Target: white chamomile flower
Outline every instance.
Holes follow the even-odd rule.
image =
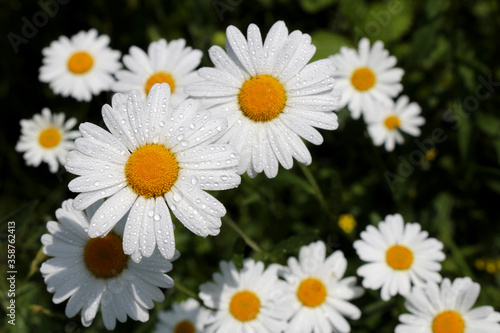
[[[362,113],[365,116],[373,111],[371,107],[375,102],[390,103],[393,97],[397,96],[402,90],[401,80],[404,73],[402,69],[394,67],[397,59],[393,56],[389,56],[389,52],[384,49],[384,45],[382,41],[376,41],[370,50],[370,41],[366,38],[362,38],[359,42],[358,51],[344,46],[340,48],[340,52],[330,57],[338,70],[333,74],[337,81],[337,86],[342,92],[342,98],[340,102],[340,108],[347,105],[353,119],[358,119]]]
[[[406,298],[405,306],[411,314],[402,314],[398,317],[401,323],[395,328],[395,333],[500,333],[500,313],[495,311],[492,306],[482,306],[472,309],[480,291],[480,285],[472,281],[469,277],[457,278],[452,282],[446,277],[439,286],[434,282],[429,282],[425,285],[415,286]]]
[[[253,24],[248,27],[247,38],[234,26],[228,26],[227,31],[226,52],[220,46],[212,46],[209,50],[209,55],[216,68],[202,68],[197,72],[203,81],[190,84],[186,88],[186,92],[192,96],[201,98],[215,116],[225,117],[228,121],[228,129],[219,142],[232,144],[240,154],[239,174],[246,172],[251,178],[264,171],[267,177],[271,178],[277,175],[279,163],[288,170],[292,167],[294,157],[298,162],[308,165],[312,160],[310,153],[302,139],[318,145],[323,142],[322,136],[315,128],[334,130],[338,127],[337,116],[332,111],[337,107],[341,91],[334,89],[335,81],[332,76],[336,68],[328,58],[307,64],[317,50],[311,43],[311,37],[297,30],[289,34],[284,21],[278,21],[272,26],[263,44],[259,28]]]
[[[200,63],[202,56],[202,51],[185,46],[186,43],[184,39],[179,39],[168,42],[163,39],[150,43],[147,53],[135,46],[130,47],[129,54],[123,56],[123,62],[129,70],[121,70],[116,73],[117,82],[113,86],[113,91],[125,93],[131,90],[138,90],[145,100],[152,86],[157,83],[168,83],[171,90],[171,100],[170,105],[172,109],[179,105],[188,96],[184,92],[184,87],[189,83],[199,80],[197,73],[194,70]]]
[[[380,146],[383,144],[387,151],[392,151],[396,143],[401,144],[405,141],[400,131],[404,132],[415,137],[419,136],[421,132],[419,127],[425,123],[425,119],[420,116],[421,110],[420,106],[416,102],[409,103],[409,97],[402,95],[395,103],[391,102],[390,104],[386,105],[379,104],[373,105],[374,109],[370,116],[364,117],[368,127],[368,132],[372,139],[375,145]]]
[[[92,95],[96,95],[103,91],[109,90],[114,80],[112,75],[121,67],[119,60],[121,52],[108,48],[110,38],[106,35],[99,35],[95,29],[92,29],[87,32],[81,31],[69,39],[65,36],[61,36],[58,40],[54,41],[47,47],[42,50],[43,57],[43,64],[41,68],[39,77],[40,81],[48,83],[54,92],[65,97],[70,96],[79,101],[91,101]]]
[[[173,303],[172,310],[160,312],[159,316],[159,320],[156,326],[155,333],[204,333],[204,326],[207,321],[210,311],[200,306],[200,304],[194,299],[191,298],[181,303]]]
[[[66,156],[69,151],[74,148],[73,140],[81,135],[78,131],[70,131],[77,122],[75,118],[71,118],[65,121],[65,114],[61,113],[52,115],[48,108],[43,108],[41,114],[35,114],[32,120],[24,119],[20,121],[21,127],[21,136],[15,147],[16,151],[22,152],[27,165],[39,166],[42,161],[49,165],[50,172],[54,173],[58,172],[59,164],[63,165],[66,160]]]
[[[145,323],[149,318],[148,310],[154,307],[153,301],[160,302],[164,301],[164,293],[160,288],[173,288],[173,281],[166,273],[172,269],[172,264],[155,251],[151,257],[145,259],[139,264],[132,261],[122,250],[122,237],[125,220],[121,220],[105,237],[90,238],[87,233],[90,220],[102,202],[101,200],[88,207],[85,211],[76,211],[72,205],[72,199],[62,202],[62,207],[55,212],[58,222],[52,221],[47,223],[48,234],[42,235],[43,252],[51,258],[42,264],[40,269],[49,292],[54,293],[53,302],[57,304],[69,299],[64,313],[69,319],[81,311],[81,323],[86,327],[90,326],[100,308],[105,327],[109,330],[115,329],[116,321],[125,322],[128,317]],[[180,256],[177,251],[172,260]]]
[[[198,101],[187,99],[171,112],[169,107],[170,91],[169,85],[164,83],[153,86],[146,102],[137,91],[132,91],[127,95],[115,94],[111,105],[105,105],[102,110],[103,119],[110,132],[88,122],[79,126],[83,137],[74,141],[76,149],[68,153],[66,170],[79,176],[69,183],[70,190],[81,193],[75,198],[74,207],[80,211],[100,198],[108,198],[92,218],[88,231],[90,238],[106,235],[123,215],[129,212],[123,239],[123,250],[138,263],[143,256],[149,258],[157,245],[163,256],[169,259],[174,255],[175,246],[172,220],[170,211],[192,232],[199,236],[216,235],[220,232],[221,218],[226,212],[224,206],[204,190],[222,190],[237,187],[241,178],[235,173],[239,157],[228,144],[212,144],[223,132],[227,125],[224,119],[211,117],[208,111],[201,109]]]
[[[347,261],[341,251],[336,251],[326,258],[326,248],[322,240],[300,248],[298,260],[292,257],[288,259],[288,265],[280,273],[288,283],[288,293],[294,297],[291,303],[294,311],[286,333],[300,333],[323,332],[345,333],[350,332],[350,326],[344,316],[353,319],[359,319],[362,311],[347,301],[363,295],[363,289],[355,286],[356,278],[352,277],[343,278],[347,265]]]
[[[442,276],[438,273],[442,267],[439,262],[444,260],[445,256],[442,250],[443,244],[435,238],[429,238],[427,231],[422,231],[419,223],[404,223],[402,216],[398,214],[386,216],[385,221],[381,221],[377,228],[371,225],[367,226],[366,231],[361,232],[361,240],[356,240],[353,244],[360,259],[369,263],[358,268],[357,274],[363,277],[362,285],[366,288],[376,290],[381,288],[381,298],[386,301],[397,294],[405,295],[410,292],[411,284],[417,285],[429,281],[440,282]]]
[[[277,275],[278,265],[273,265],[264,270],[264,264],[250,259],[245,259],[242,271],[238,271],[233,263],[221,261],[220,266],[222,274],[216,273],[212,276],[215,282],[209,282],[201,285],[199,295],[206,306],[216,310],[209,318],[204,332],[211,333],[257,332],[261,333],[286,331],[287,325],[286,321],[290,314],[291,309],[286,292],[286,285],[284,281],[279,280]]]

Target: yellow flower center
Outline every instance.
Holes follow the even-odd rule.
[[[145,91],[147,96],[152,87],[157,83],[168,83],[170,87],[171,93],[173,93],[175,88],[175,81],[171,75],[165,72],[157,72],[150,76],[145,85]]]
[[[265,122],[275,119],[284,109],[287,98],[285,90],[282,84],[275,78],[269,75],[257,75],[244,82],[238,94],[238,101],[240,108],[245,116],[256,122]]]
[[[111,231],[104,237],[91,238],[85,246],[83,256],[85,265],[95,277],[105,279],[112,278],[118,276],[127,266],[129,256],[124,254],[122,244],[122,238]]]
[[[67,66],[69,70],[70,71],[75,74],[81,74],[85,73],[91,69],[93,65],[94,61],[92,57],[89,53],[83,51],[79,51],[72,54],[68,61]]]
[[[352,231],[356,226],[356,221],[353,215],[351,214],[341,214],[339,218],[338,224],[341,229],[345,232],[347,233],[351,233]]]
[[[179,168],[175,154],[163,145],[153,144],[148,144],[139,147],[131,154],[125,166],[125,173],[128,185],[139,195],[149,198],[161,196],[169,191],[178,178]]]
[[[386,261],[388,265],[392,268],[396,270],[405,270],[411,267],[414,259],[412,251],[406,247],[401,245],[394,245],[388,249],[386,253]]]
[[[353,86],[359,91],[365,91],[370,89],[375,85],[376,79],[375,75],[372,70],[366,67],[361,67],[354,71],[351,77],[351,81]]]
[[[60,143],[61,137],[60,131],[58,129],[51,127],[45,129],[40,133],[39,138],[39,142],[42,147],[47,148],[52,148],[56,146]]]
[[[395,115],[389,115],[384,121],[384,125],[385,125],[387,129],[392,130],[399,128],[401,125],[400,118]]]
[[[244,322],[252,320],[256,318],[260,311],[261,304],[259,299],[257,295],[250,291],[246,290],[237,293],[233,296],[230,302],[229,310],[233,317],[240,321]]]
[[[434,319],[432,325],[432,333],[463,333],[465,325],[462,316],[458,313],[454,311],[444,311],[437,315]]]
[[[174,333],[195,333],[195,328],[193,324],[189,321],[185,320],[180,322],[175,326],[174,331]]]
[[[437,150],[433,148],[431,148],[425,152],[425,158],[427,161],[431,161],[435,159],[437,155]]]
[[[304,305],[310,307],[316,307],[320,305],[325,301],[327,294],[326,288],[324,284],[319,280],[315,278],[307,278],[301,282],[298,288],[297,292],[297,296],[300,302]]]

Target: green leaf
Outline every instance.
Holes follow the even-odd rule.
[[[311,61],[313,61],[325,58],[339,52],[340,47],[344,46],[353,47],[352,41],[347,38],[332,32],[322,30],[318,30],[311,34],[312,42],[316,47],[316,52]]]
[[[338,1],[336,0],[300,0],[300,4],[305,11],[311,13],[316,13],[323,9],[324,9],[332,5]]]
[[[458,129],[457,138],[459,151],[461,156],[462,160],[466,161],[469,153],[469,152],[471,141],[472,127],[469,119],[464,119],[461,123],[459,128]]]
[[[497,153],[498,164],[500,165],[500,139],[498,139],[493,141],[493,145]]]
[[[500,135],[500,118],[494,116],[490,114],[482,113],[477,113],[477,124],[480,130],[487,134],[492,136],[496,136]]]
[[[291,255],[296,255],[299,251],[302,246],[310,244],[312,241],[316,240],[318,236],[316,232],[306,232],[301,235],[297,236],[293,236],[278,243],[270,253],[270,259],[275,260],[284,256],[286,258]]]
[[[238,269],[242,269],[243,265],[244,253],[246,245],[244,240],[242,238],[238,238],[235,243],[233,247],[233,254],[231,259],[235,265]]]
[[[381,40],[385,42],[388,42],[399,39],[402,35],[408,31],[412,23],[413,17],[413,9],[410,2],[401,2],[388,1],[390,2],[376,3],[369,8],[369,15],[366,20],[364,27],[364,31],[371,40]]]

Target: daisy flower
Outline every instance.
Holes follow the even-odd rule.
[[[227,126],[224,119],[211,117],[209,112],[201,109],[198,101],[187,99],[173,111],[169,111],[170,87],[164,83],[153,86],[146,102],[142,100],[138,91],[132,91],[127,95],[115,94],[111,105],[105,105],[102,110],[103,119],[110,132],[88,122],[79,126],[83,137],[75,140],[76,150],[69,152],[66,165],[68,171],[79,176],[69,183],[69,190],[80,193],[73,203],[76,210],[82,210],[97,200],[106,197],[108,198],[92,218],[88,233],[91,238],[106,235],[123,215],[129,212],[123,239],[123,251],[138,263],[143,256],[150,257],[157,245],[162,255],[169,260],[174,254],[175,247],[172,221],[170,211],[192,232],[199,236],[218,235],[221,224],[221,218],[227,212],[222,204],[203,190],[222,190],[237,187],[241,179],[236,173],[238,156],[229,145],[211,143],[218,138]]]
[[[61,36],[58,41],[53,41],[50,45],[42,50],[43,57],[43,64],[40,70],[39,80],[49,84],[55,94],[60,94],[65,97],[70,96],[79,101],[91,101],[92,95],[96,95],[103,91],[109,90],[114,80],[112,74],[118,70],[121,66],[119,62],[120,52],[109,48],[108,45],[110,40],[107,35],[99,35],[95,29],[92,29],[87,32],[81,31],[69,39],[65,36]]]
[[[422,231],[419,223],[404,223],[401,214],[386,215],[385,221],[380,222],[377,229],[371,225],[367,226],[366,231],[361,232],[361,240],[357,240],[352,244],[361,260],[368,262],[357,269],[357,274],[363,277],[362,285],[366,288],[376,290],[381,288],[381,298],[386,301],[396,294],[406,295],[410,292],[411,284],[421,284],[427,281],[440,282],[442,276],[438,273],[441,268],[439,262],[444,260],[445,256],[442,251],[443,245],[440,241],[428,237],[427,231]]]
[[[482,306],[472,309],[472,307],[476,301],[480,291],[480,285],[472,281],[468,276],[464,278],[457,278],[452,282],[445,277],[439,287],[435,282],[429,282],[425,285],[413,287],[412,291],[406,298],[405,306],[412,313],[399,315],[400,324],[395,329],[395,333],[500,333],[500,312],[495,312],[492,306]]]
[[[200,305],[197,301],[190,297],[189,299],[181,303],[174,303],[171,311],[164,311],[159,314],[159,321],[156,326],[155,333],[204,333],[204,326],[210,313],[211,312],[200,306]]]
[[[362,311],[347,301],[363,295],[363,289],[355,286],[356,277],[349,277],[342,279],[347,266],[347,261],[341,251],[336,251],[326,258],[326,248],[322,240],[300,248],[298,260],[292,257],[288,259],[288,265],[280,273],[286,280],[288,284],[288,293],[294,297],[291,303],[294,311],[287,332],[294,333],[327,332],[341,333],[350,332],[350,326],[344,316],[354,319],[359,319]]]
[[[330,60],[326,59],[307,64],[314,54],[316,49],[311,43],[311,37],[296,30],[289,34],[284,22],[278,21],[272,26],[263,44],[259,28],[253,24],[248,27],[247,38],[234,26],[228,26],[227,31],[226,52],[218,46],[212,46],[209,50],[209,55],[216,68],[202,68],[197,72],[204,81],[192,83],[186,87],[186,93],[202,99],[214,116],[222,116],[228,120],[228,129],[219,142],[232,144],[240,154],[241,159],[238,168],[239,175],[246,172],[251,178],[264,171],[267,177],[271,178],[277,175],[279,163],[288,170],[292,167],[294,157],[298,162],[308,165],[312,160],[310,153],[301,138],[319,146],[323,141],[322,135],[313,127],[330,130],[335,130],[338,126],[336,113],[331,112],[337,107],[340,96],[339,90],[334,89],[335,81],[332,76],[335,69]]]
[[[420,106],[416,102],[409,103],[408,96],[400,96],[397,101],[386,106],[381,104],[373,105],[375,111],[365,118],[368,128],[368,132],[372,139],[375,145],[380,146],[383,144],[387,151],[392,151],[396,143],[401,144],[405,141],[400,131],[401,131],[416,137],[420,135],[421,131],[418,127],[425,123],[425,119],[420,116],[421,110]]]
[[[43,108],[41,114],[35,114],[32,120],[24,119],[20,121],[21,127],[21,136],[15,147],[17,152],[24,152],[24,158],[27,165],[39,166],[42,161],[48,163],[50,172],[54,173],[58,172],[59,164],[63,165],[66,160],[66,156],[69,151],[74,148],[73,140],[80,136],[80,132],[71,130],[77,122],[75,118],[71,118],[65,121],[65,114],[61,113],[52,115],[51,111],[47,108]]]
[[[109,330],[115,329],[116,321],[125,322],[128,317],[145,323],[149,319],[148,310],[154,307],[153,301],[161,302],[165,299],[161,288],[173,288],[173,280],[165,274],[173,268],[171,262],[163,258],[156,250],[150,258],[145,259],[139,264],[135,263],[122,250],[122,237],[125,220],[121,220],[104,238],[89,238],[87,231],[91,219],[102,202],[98,201],[83,211],[77,211],[73,208],[72,199],[62,202],[62,207],[55,212],[58,222],[50,220],[47,224],[48,234],[44,234],[41,238],[44,253],[52,258],[43,263],[40,269],[49,292],[54,293],[53,302],[57,304],[69,299],[65,311],[66,317],[71,318],[81,311],[81,323],[86,327],[90,326],[100,306],[104,326]],[[172,260],[180,256],[177,251]]]
[[[215,311],[208,320],[205,332],[210,333],[258,332],[260,333],[285,331],[287,327],[286,321],[290,314],[289,297],[286,296],[286,285],[284,281],[279,280],[277,275],[278,265],[273,265],[264,270],[264,264],[250,259],[245,259],[242,271],[238,271],[232,262],[220,261],[220,267],[222,274],[216,273],[212,276],[215,282],[209,282],[201,285],[199,295],[205,306],[215,309]]]
[[[185,46],[186,43],[184,39],[173,40],[168,43],[164,38],[150,44],[147,53],[135,46],[130,47],[129,54],[123,56],[123,61],[128,70],[121,70],[116,73],[117,82],[112,87],[113,91],[126,93],[131,90],[138,90],[144,100],[155,83],[168,83],[171,90],[171,100],[170,105],[172,109],[178,105],[188,96],[184,92],[184,87],[189,83],[199,79],[194,69],[200,64],[202,56],[202,51]]]
[[[358,51],[344,46],[340,48],[340,52],[330,57],[338,70],[334,75],[337,81],[338,88],[342,91],[342,98],[340,102],[340,107],[348,106],[351,113],[352,118],[358,119],[361,114],[367,115],[372,112],[371,105],[377,102],[390,103],[393,97],[397,96],[402,90],[401,80],[404,73],[402,69],[394,67],[397,59],[393,56],[389,56],[389,52],[384,49],[384,45],[382,41],[376,41],[370,50],[370,41],[366,38],[362,38],[359,42]]]

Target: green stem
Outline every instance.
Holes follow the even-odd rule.
[[[303,173],[313,189],[314,193],[316,197],[320,203],[321,206],[329,216],[333,218],[332,214],[328,207],[328,205],[321,190],[318,185],[314,177],[308,167],[302,164],[303,163],[298,163]]]
[[[313,175],[307,166],[300,163],[298,163],[300,167],[306,178],[310,184],[313,190],[315,195],[319,202],[321,207],[324,211],[332,220],[336,220],[336,216],[331,212],[327,202],[320,188]],[[337,223],[334,223],[334,227],[347,239],[352,242],[354,241],[354,235],[347,233],[339,227]]]
[[[197,300],[201,303],[199,298],[197,294],[190,290],[186,287],[181,284],[177,281],[175,281],[174,286],[175,288],[189,296]]]
[[[223,219],[225,223],[229,225],[245,242],[245,243],[255,251],[259,253],[264,253],[264,251],[259,247],[255,241],[254,241],[246,234],[244,232],[230,217],[226,216]]]

